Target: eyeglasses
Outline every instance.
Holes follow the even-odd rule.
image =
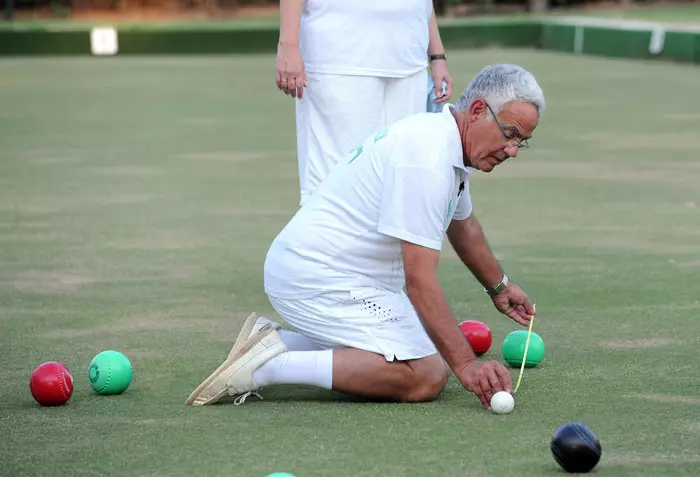
[[[528,140],[523,138],[519,132],[515,128],[511,127],[509,128],[512,132],[509,134],[506,132],[498,120],[496,115],[488,103],[484,100],[485,103],[493,116],[495,121],[502,133],[504,137],[507,141],[509,146],[517,147],[519,149],[525,149],[529,148]]]

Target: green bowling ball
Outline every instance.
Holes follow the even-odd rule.
[[[88,376],[91,386],[98,394],[107,395],[121,394],[126,390],[132,381],[133,373],[133,368],[128,358],[123,354],[117,351],[111,350],[107,350],[96,355],[91,362],[88,371]]]
[[[517,330],[508,334],[504,340],[502,347],[502,355],[506,362],[513,367],[520,368],[522,364],[523,357],[525,350],[528,332],[527,330]],[[543,359],[545,352],[545,347],[543,339],[536,333],[532,331],[526,359],[525,367],[531,368],[537,366]]]

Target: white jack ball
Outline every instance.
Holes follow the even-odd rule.
[[[514,400],[513,396],[509,393],[504,391],[496,392],[492,397],[490,404],[492,412],[499,414],[507,414],[511,412],[514,408]]]

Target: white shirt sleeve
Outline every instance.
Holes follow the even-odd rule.
[[[438,172],[425,166],[407,165],[390,166],[384,181],[377,232],[409,242],[436,250],[441,250],[447,219],[451,212],[450,208],[457,206],[450,201],[451,182]]]
[[[460,197],[457,204],[454,215],[452,220],[463,220],[467,218],[471,215],[472,211],[472,205],[469,188],[469,182],[468,177],[464,183],[464,190]]]

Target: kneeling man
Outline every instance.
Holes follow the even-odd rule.
[[[509,372],[496,361],[479,361],[458,327],[437,277],[437,266],[445,234],[467,268],[482,283],[496,308],[519,324],[526,326],[535,312],[526,294],[506,277],[492,253],[472,208],[468,179],[474,169],[488,173],[525,147],[545,108],[543,93],[533,75],[518,66],[501,64],[485,67],[464,91],[458,102],[437,114],[425,113],[410,116],[371,136],[334,169],[271,244],[264,268],[265,289],[274,308],[295,331],[282,330],[278,323],[255,314],[249,316],[227,360],[188,397],[187,404],[208,405],[230,395],[240,404],[262,387],[277,384],[307,384],[382,401],[422,402],[435,399],[445,387],[450,372],[488,408],[492,394],[501,390],[512,392]]]

